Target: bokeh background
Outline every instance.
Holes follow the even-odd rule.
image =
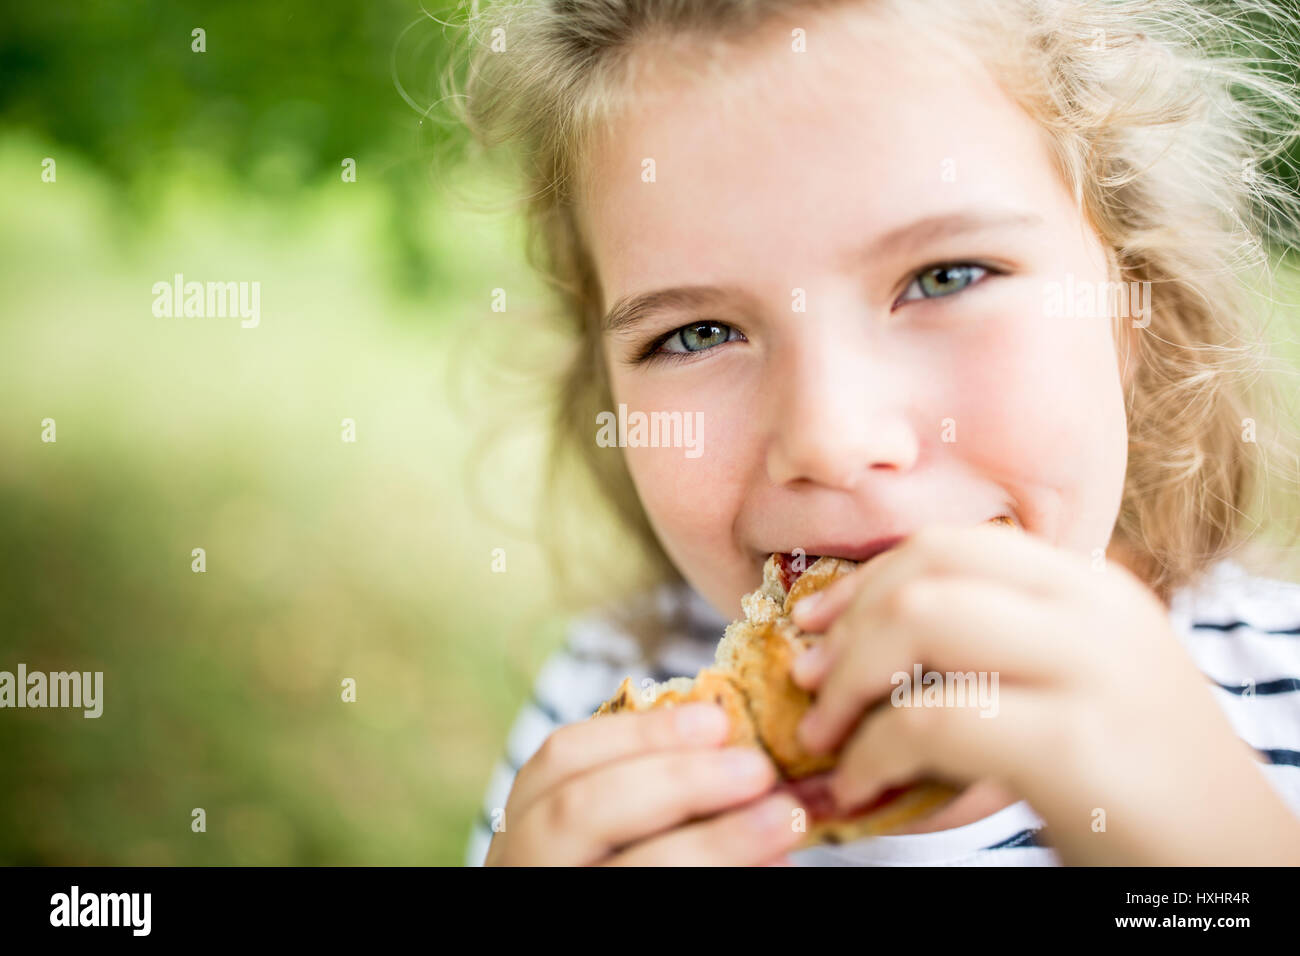
[[[494,759],[538,665],[560,640],[562,618],[589,595],[559,590],[537,532],[547,373],[563,360],[565,344],[542,328],[547,299],[523,261],[520,227],[494,169],[462,152],[461,134],[438,107],[458,33],[407,0],[229,0],[220,4],[141,0],[128,4],[11,4],[0,35],[0,669],[104,671],[104,716],[92,721],[70,710],[0,711],[0,864],[459,864]],[[152,285],[179,272],[188,280],[260,282],[261,325],[245,330],[237,318],[154,317]],[[1295,325],[1281,325],[1280,350],[1297,359]],[[609,565],[573,575],[606,588]],[[341,702],[341,680],[356,679],[357,703]],[[508,290],[508,313],[491,311],[495,288]],[[191,810],[205,808],[207,832],[191,832]],[[612,536],[596,513],[581,533]],[[193,548],[206,549],[206,572],[191,571]],[[55,419],[57,442],[41,441],[45,418]],[[356,442],[342,441],[342,419],[355,420]],[[356,160],[356,182],[341,177],[344,159]],[[506,572],[492,571],[494,549],[504,549]],[[45,159],[55,160],[55,182],[41,181]],[[193,51],[195,28],[204,29],[205,52]]]
[[[561,637],[560,621],[578,598],[553,586],[534,529],[545,410],[535,385],[562,355],[559,343],[524,327],[545,299],[523,261],[520,228],[492,171],[466,159],[439,98],[456,35],[406,0],[185,3],[145,0],[130,4],[29,3],[6,10],[0,44],[0,669],[104,671],[104,716],[90,720],[71,710],[0,711],[0,862],[55,864],[459,863],[490,772],[538,664]],[[238,318],[154,317],[152,285],[178,273],[193,281],[260,281],[261,324],[243,329]],[[507,289],[507,314],[490,310],[494,288]],[[207,833],[190,832],[194,807],[206,809]],[[357,703],[341,702],[343,678],[356,679]],[[40,441],[44,418],[55,419],[57,442]],[[206,549],[206,572],[192,572],[192,549]],[[342,419],[355,419],[356,442],[343,442]],[[343,159],[356,160],[356,182],[343,182]],[[204,28],[206,52],[193,52],[193,29]],[[55,159],[55,182],[41,181],[44,159]],[[492,571],[493,549],[503,549],[506,573]]]

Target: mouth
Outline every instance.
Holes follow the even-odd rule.
[[[907,535],[894,535],[859,544],[825,543],[799,553],[789,552],[777,552],[776,557],[781,572],[782,582],[788,590],[795,580],[820,557],[834,557],[862,564],[906,540]],[[1016,521],[1007,515],[999,515],[983,523],[1017,527]]]
[[[895,536],[878,540],[863,545],[851,546],[829,545],[817,548],[816,553],[809,552],[797,555],[791,552],[777,552],[776,556],[782,579],[782,583],[788,591],[799,576],[821,557],[833,557],[863,563],[895,546],[905,540],[905,536]]]

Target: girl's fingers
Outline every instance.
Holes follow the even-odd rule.
[[[754,866],[764,864],[793,849],[803,839],[804,831],[795,827],[797,804],[789,794],[773,794],[744,807],[640,843],[615,854],[605,861],[605,865],[656,866]]]
[[[900,587],[879,607],[856,605],[838,620],[826,639],[831,653],[815,702],[800,727],[800,741],[814,753],[834,749],[854,727],[864,710],[882,698],[902,693],[915,678],[915,670],[959,673],[970,675],[959,689],[964,693],[969,684],[988,686],[1006,678],[1025,681],[1051,681],[1073,665],[1068,641],[1058,640],[1047,623],[1053,619],[1047,604],[1004,585],[971,578],[918,578]]]
[[[545,793],[507,823],[518,828],[512,838],[526,858],[544,859],[553,865],[584,865],[599,861],[615,849],[677,827],[697,817],[710,815],[760,796],[776,782],[776,769],[761,751],[746,747],[714,751],[691,751],[650,754],[604,764]]]
[[[695,748],[718,748],[725,742],[729,729],[728,717],[718,705],[705,703],[692,703],[648,711],[615,713],[563,726],[555,730],[517,773],[510,795],[508,813],[517,816],[542,795],[569,779],[606,763],[648,753]]]
[[[1076,571],[1082,558],[1060,551],[1025,533],[1012,533],[1005,527],[981,525],[973,527],[930,526],[921,530],[896,547],[871,559],[815,596],[796,603],[792,617],[799,627],[814,632],[824,631],[851,603],[874,603],[908,579],[924,573],[964,573],[999,580],[1045,596],[1062,594],[1062,581],[1070,578],[1065,571]]]
[[[922,559],[906,543],[879,556],[837,581],[823,592],[796,604],[793,610],[793,619],[798,626],[815,633],[824,631],[834,623],[842,623],[846,617],[857,620],[871,616],[865,611],[876,602],[878,595],[891,595],[901,583],[916,574]],[[832,662],[842,654],[844,641],[852,637],[852,628],[832,627],[811,652],[807,652],[795,662],[792,676],[796,683],[808,690],[814,690],[820,685]],[[808,613],[804,610],[814,598],[823,598]]]
[[[1046,754],[1067,761],[1073,735],[1068,732],[1069,715],[1049,693],[1018,686],[1000,692],[996,712],[983,711],[977,707],[883,706],[864,720],[844,749],[830,787],[838,806],[845,809],[861,805],[889,786],[899,786],[924,775],[961,783],[994,776],[1017,790],[1019,777],[1027,770],[1039,772]]]
[[[797,602],[791,612],[791,617],[795,624],[804,630],[815,633],[820,633],[843,612],[866,577],[868,565],[864,564],[835,580],[820,591],[803,598]],[[883,560],[890,552],[886,552],[870,561],[871,567]]]

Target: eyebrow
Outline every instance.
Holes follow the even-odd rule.
[[[936,239],[994,230],[1014,228],[1022,229],[1042,227],[1044,221],[1042,216],[1035,213],[1016,211],[966,212],[929,216],[891,230],[852,250],[845,261],[846,266],[852,267],[888,254],[894,255],[905,254]],[[602,324],[604,331],[611,334],[627,329],[662,311],[706,309],[739,299],[756,305],[756,298],[746,290],[732,286],[691,285],[660,289],[619,298],[604,317]]]
[[[1029,229],[1042,227],[1044,218],[1037,213],[1015,210],[997,210],[993,211],[971,211],[928,216],[896,228],[870,240],[850,253],[845,263],[851,266],[889,254],[905,254],[936,239],[1002,229]]]
[[[620,298],[608,312],[603,321],[603,327],[606,333],[616,333],[635,325],[661,311],[703,309],[741,300],[756,305],[756,298],[746,290],[732,286],[693,285],[662,289]]]

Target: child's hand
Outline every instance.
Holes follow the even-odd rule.
[[[692,704],[637,713],[620,713],[558,728],[518,772],[505,808],[505,828],[493,837],[484,865],[735,865],[781,864],[803,835],[791,825],[795,799],[783,794],[755,800],[776,784],[776,769],[762,752],[749,748],[720,748],[727,737],[727,716],[714,704]],[[689,724],[692,715],[704,722]]]
[[[888,785],[927,775],[963,782],[992,777],[1029,801],[1047,823],[1046,836],[1065,862],[1157,865],[1300,863],[1300,823],[1267,783],[1251,748],[1238,738],[1211,696],[1209,683],[1182,649],[1156,596],[1130,572],[1115,564],[1098,566],[1027,535],[983,527],[926,529],[797,606],[795,622],[811,632],[829,629],[823,642],[796,662],[795,681],[818,695],[799,732],[812,752],[833,750],[848,737],[832,791],[842,807],[857,805]],[[915,662],[939,673],[985,671],[997,693],[985,719],[979,707],[889,706],[896,671],[912,675]]]

